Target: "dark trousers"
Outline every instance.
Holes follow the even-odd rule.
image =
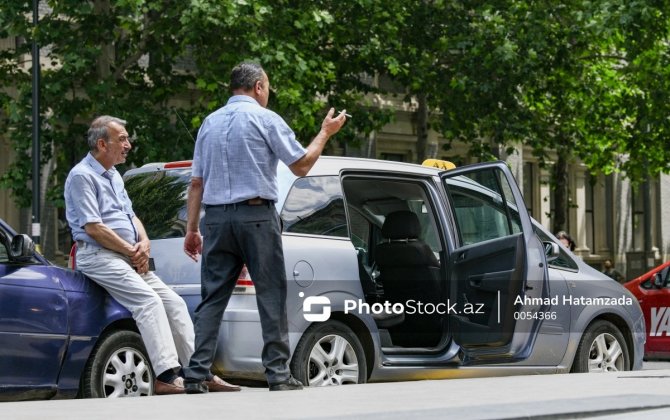
[[[288,328],[286,309],[286,279],[279,219],[273,204],[254,205],[240,205],[207,206],[202,233],[204,237],[201,272],[202,300],[195,312],[195,351],[184,373],[187,378],[205,379],[210,370],[216,350],[219,329],[223,314],[242,268],[245,263],[255,287],[264,344],[261,357],[269,384],[286,381],[290,375],[288,364],[289,355]]]

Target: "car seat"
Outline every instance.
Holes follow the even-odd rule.
[[[430,247],[419,238],[421,227],[417,215],[410,211],[397,211],[388,214],[382,226],[382,235],[387,241],[378,244],[375,251],[375,258],[380,274],[379,280],[382,284],[385,298],[390,302],[406,305],[408,300],[414,300],[416,304],[439,303],[442,297],[440,281],[440,264]],[[429,314],[405,314],[405,322],[391,330],[394,343],[402,346],[425,347],[436,345],[442,334],[442,315],[437,313]]]

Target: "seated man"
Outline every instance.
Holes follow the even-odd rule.
[[[135,215],[120,175],[113,166],[125,161],[131,146],[124,120],[108,116],[100,116],[93,121],[88,131],[88,143],[90,150],[86,157],[71,170],[65,184],[66,217],[78,246],[77,267],[90,278],[101,286],[131,313],[141,334],[150,359],[157,376],[154,389],[155,394],[173,394],[184,393],[183,378],[179,377],[180,363],[188,363],[194,349],[194,329],[185,302],[156,275],[149,270],[150,243],[142,223]],[[239,391],[239,387],[231,385],[219,378],[210,374],[206,383],[211,391]]]

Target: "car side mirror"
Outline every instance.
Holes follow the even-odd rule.
[[[545,241],[544,243],[543,241],[545,252],[546,258],[548,263],[553,261],[557,259],[560,255],[560,249],[559,245],[554,242],[549,241]]]
[[[653,284],[654,287],[659,289],[664,288],[665,285],[664,282],[661,272],[654,273]]]
[[[12,238],[10,246],[10,255],[11,259],[19,261],[27,261],[32,259],[34,255],[35,248],[34,243],[28,235],[24,234],[18,234]]]

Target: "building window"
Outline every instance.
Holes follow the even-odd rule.
[[[610,175],[606,177],[605,186],[605,218],[606,227],[605,231],[606,237],[605,239],[607,248],[613,252],[616,248],[614,241],[614,176]]]
[[[632,220],[632,249],[636,251],[642,251],[644,248],[644,199],[643,194],[644,188],[640,185],[632,188],[631,193],[631,207],[633,211]]]
[[[524,201],[526,205],[528,212],[531,216],[539,220],[539,215],[536,215],[534,211],[534,205],[535,199],[534,190],[534,186],[533,184],[536,177],[535,176],[534,167],[533,163],[525,162],[523,169],[523,193]]]
[[[591,250],[591,254],[595,253],[595,236],[594,197],[594,187],[598,179],[587,172],[585,183],[585,216],[586,238],[586,246]]]

